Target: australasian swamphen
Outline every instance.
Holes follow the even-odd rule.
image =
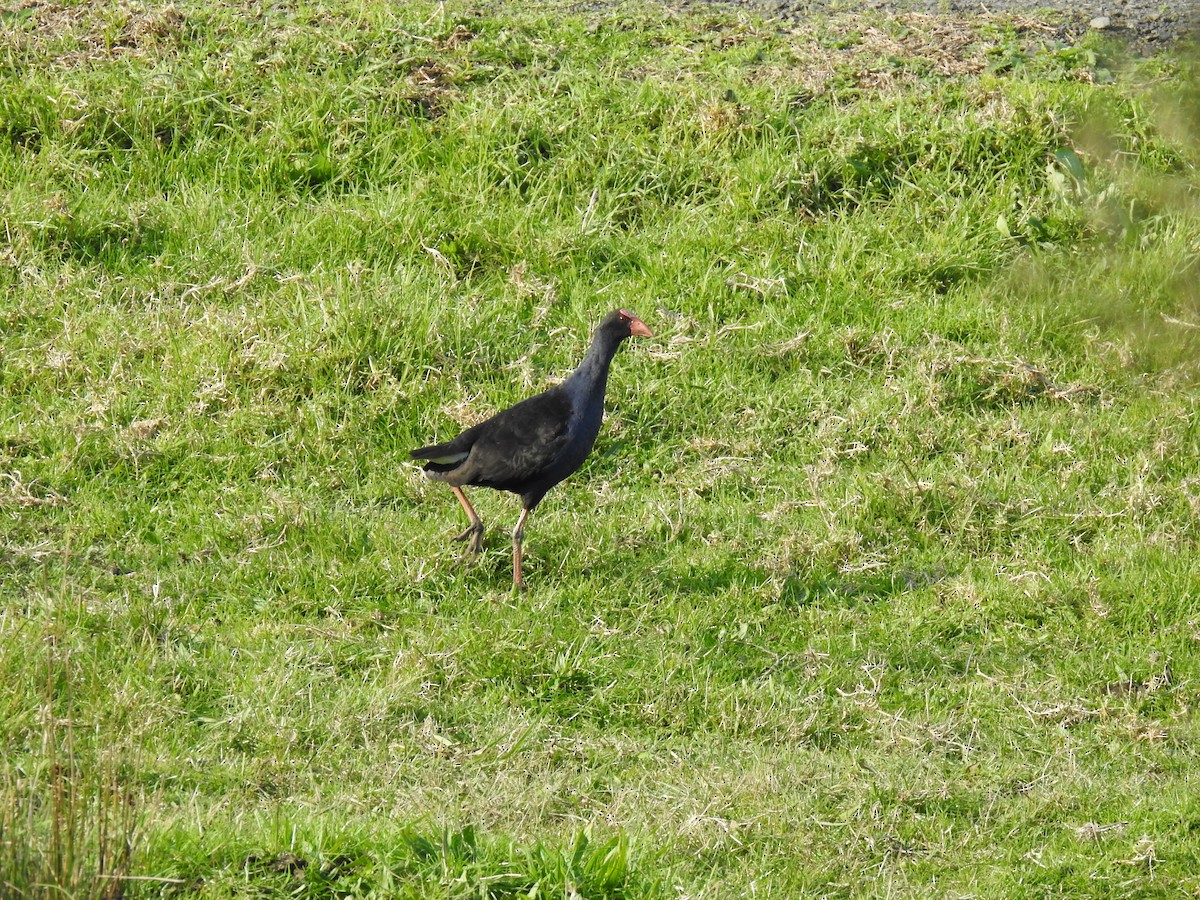
[[[523,508],[512,534],[514,587],[522,588],[522,542],[527,518],[549,490],[579,469],[591,451],[601,426],[609,366],[621,343],[630,336],[653,336],[649,328],[636,316],[624,310],[614,310],[600,322],[585,358],[566,380],[495,415],[461,433],[451,441],[410,451],[413,459],[420,460],[429,478],[447,483],[466,512],[470,525],[455,540],[469,540],[463,559],[473,561],[483,548],[484,525],[462,489],[467,485],[487,487],[520,495]]]

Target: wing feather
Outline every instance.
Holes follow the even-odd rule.
[[[500,413],[481,425],[468,460],[464,465],[471,467],[470,483],[507,489],[537,478],[553,467],[567,445],[572,408],[570,400],[563,392],[551,390],[527,399]]]
[[[433,477],[456,484],[487,486],[503,490],[523,490],[525,485],[540,478],[553,469],[568,445],[573,409],[570,396],[560,388],[552,389],[522,401],[463,432],[451,441],[410,451],[411,457],[421,461],[424,468]]]

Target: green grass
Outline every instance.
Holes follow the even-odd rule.
[[[840,17],[789,30],[735,13],[449,4],[43,4],[0,12],[0,811],[0,896],[408,897],[1193,896],[1200,890],[1197,691],[1200,686],[1199,145],[1196,63],[1183,52],[1136,60],[1112,44],[1064,45],[1037,20]],[[528,593],[509,592],[514,498],[475,492],[493,539],[479,566],[456,566],[461,509],[407,461],[407,452],[545,386],[571,369],[604,311],[631,308],[657,335],[625,346],[614,365],[605,430],[585,469],[546,498],[526,531]]]

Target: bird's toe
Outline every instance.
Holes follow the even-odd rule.
[[[471,564],[482,552],[484,544],[484,529],[482,523],[469,527],[463,532],[455,537],[454,541],[469,541],[461,557],[464,564]]]

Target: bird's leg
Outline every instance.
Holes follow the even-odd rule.
[[[524,585],[522,574],[522,545],[525,522],[531,511],[529,508],[523,508],[512,534],[513,544],[513,580],[514,588],[524,590]]]
[[[468,528],[454,538],[455,542],[471,539],[463,554],[463,561],[472,562],[482,550],[483,544],[484,524],[461,488],[451,484],[451,489],[461,504],[470,521]]]

